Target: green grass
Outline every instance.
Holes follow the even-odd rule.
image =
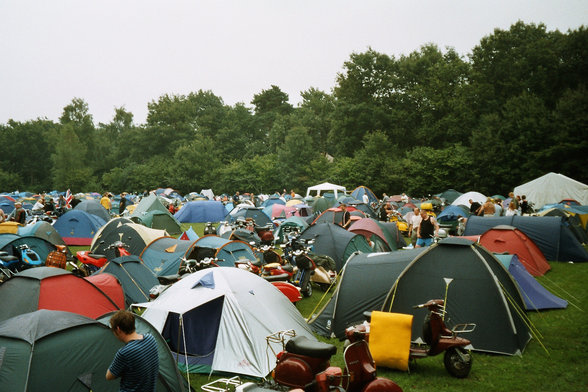
[[[588,263],[551,263],[553,269],[539,280],[546,286],[572,303],[567,309],[528,313],[530,320],[541,335],[540,340],[532,339],[522,356],[508,356],[474,353],[473,369],[467,379],[457,379],[450,376],[444,368],[442,355],[413,361],[410,373],[382,368],[378,368],[378,375],[393,380],[406,391],[526,391],[539,390],[562,391],[588,391],[588,379],[584,378],[584,374],[588,368],[588,337],[587,333],[588,315],[582,307],[588,298]],[[324,292],[316,289],[311,298],[303,298],[297,307],[305,318],[311,315]],[[332,366],[344,367],[342,356],[343,343],[336,339],[328,339],[316,336],[322,341],[337,345],[338,351],[331,361]],[[205,375],[190,375],[191,385],[197,390],[204,384],[221,376],[209,378]]]
[[[522,356],[508,356],[474,353],[474,361],[471,373],[466,379],[457,379],[450,376],[444,368],[442,355],[418,360],[411,363],[410,373],[382,368],[378,368],[378,375],[393,380],[402,387],[404,391],[477,391],[482,392],[489,391],[588,391],[588,379],[584,376],[588,368],[588,314],[584,308],[588,298],[588,263],[567,263],[551,262],[552,270],[538,280],[555,294],[571,302],[567,309],[528,313],[531,322],[541,335],[540,340],[534,339],[528,344]],[[316,289],[311,298],[305,298],[296,305],[304,318],[311,315],[323,294],[322,290]],[[345,367],[342,358],[342,342],[336,339],[327,339],[316,336],[321,340],[338,346],[337,354],[330,360],[333,366]],[[191,385],[198,391],[202,385],[223,376],[213,376],[190,374]],[[191,224],[199,236],[203,235],[204,224]],[[187,229],[188,225],[183,224],[182,229]]]

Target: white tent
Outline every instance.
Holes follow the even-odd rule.
[[[534,208],[538,209],[547,204],[553,204],[558,203],[564,199],[574,199],[583,205],[588,205],[588,185],[582,183],[566,176],[561,174],[551,172],[524,184],[518,186],[514,188],[514,194],[520,196],[525,195],[528,201],[534,203]]]
[[[470,206],[469,200],[471,199],[475,202],[477,202],[481,204],[485,203],[488,197],[478,192],[472,191],[469,192],[465,193],[460,196],[451,203],[453,205],[463,205],[469,208]]]
[[[180,367],[191,372],[206,372],[217,371],[261,377],[267,376],[276,364],[275,356],[267,346],[266,337],[278,331],[293,329],[297,335],[303,335],[312,340],[316,340],[302,316],[293,304],[273,285],[262,278],[249,272],[234,267],[218,267],[199,271],[184,278],[167,289],[155,301],[134,305],[147,308],[141,316],[151,323],[164,337],[177,357]],[[280,345],[272,348],[277,352],[281,350]]]
[[[336,200],[340,196],[346,194],[346,188],[342,186],[333,184],[328,182],[324,183],[313,186],[307,188],[307,192],[306,197],[313,196],[319,197],[326,192],[333,192]]]

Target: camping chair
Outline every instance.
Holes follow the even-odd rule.
[[[376,365],[404,371],[408,371],[413,315],[407,314],[373,311],[371,315],[369,339],[369,345],[372,356]]]

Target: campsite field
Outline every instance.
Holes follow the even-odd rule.
[[[450,376],[444,368],[442,355],[424,359],[412,363],[410,373],[402,372],[378,367],[378,375],[392,379],[402,387],[404,391],[521,391],[542,390],[571,392],[588,390],[588,379],[585,374],[588,367],[588,308],[585,304],[588,300],[588,263],[571,263],[551,262],[552,270],[538,280],[555,294],[571,302],[567,309],[529,313],[529,318],[538,335],[527,346],[522,356],[508,356],[474,353],[474,364],[469,377],[465,379],[457,379]],[[316,289],[312,297],[303,299],[297,306],[303,317],[308,318],[317,307],[323,293]],[[345,367],[342,358],[343,343],[336,339],[317,338],[338,346],[338,352],[332,360],[332,366]],[[200,391],[200,386],[220,377],[211,377],[200,375],[190,375],[191,386]],[[200,235],[201,231],[200,227],[194,226],[195,231]]]
[[[569,301],[568,309],[529,313],[529,319],[539,334],[527,346],[522,356],[508,356],[474,353],[474,364],[469,377],[465,379],[457,379],[450,376],[444,368],[442,356],[423,359],[412,363],[410,373],[402,372],[378,367],[378,375],[394,380],[406,391],[512,391],[527,391],[538,390],[579,392],[588,390],[588,379],[585,374],[588,369],[588,308],[586,304],[588,300],[588,263],[571,263],[551,262],[552,270],[538,280],[553,293]],[[307,319],[315,309],[324,293],[317,289],[310,298],[304,298],[297,306],[302,315]],[[200,391],[202,385],[222,376],[192,375],[188,376],[191,384],[196,391]],[[343,367],[342,355],[343,343],[337,340],[318,337],[319,339],[338,346],[337,354],[332,358],[332,365]],[[191,224],[199,236],[203,234],[203,224]],[[72,252],[87,248],[73,247]],[[188,225],[182,224],[182,229],[186,230]]]

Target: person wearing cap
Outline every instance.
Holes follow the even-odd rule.
[[[22,207],[22,203],[17,201],[16,203],[15,201],[15,208],[11,213],[9,216],[9,220],[12,221],[16,222],[22,225],[24,225],[26,221],[26,212]]]

